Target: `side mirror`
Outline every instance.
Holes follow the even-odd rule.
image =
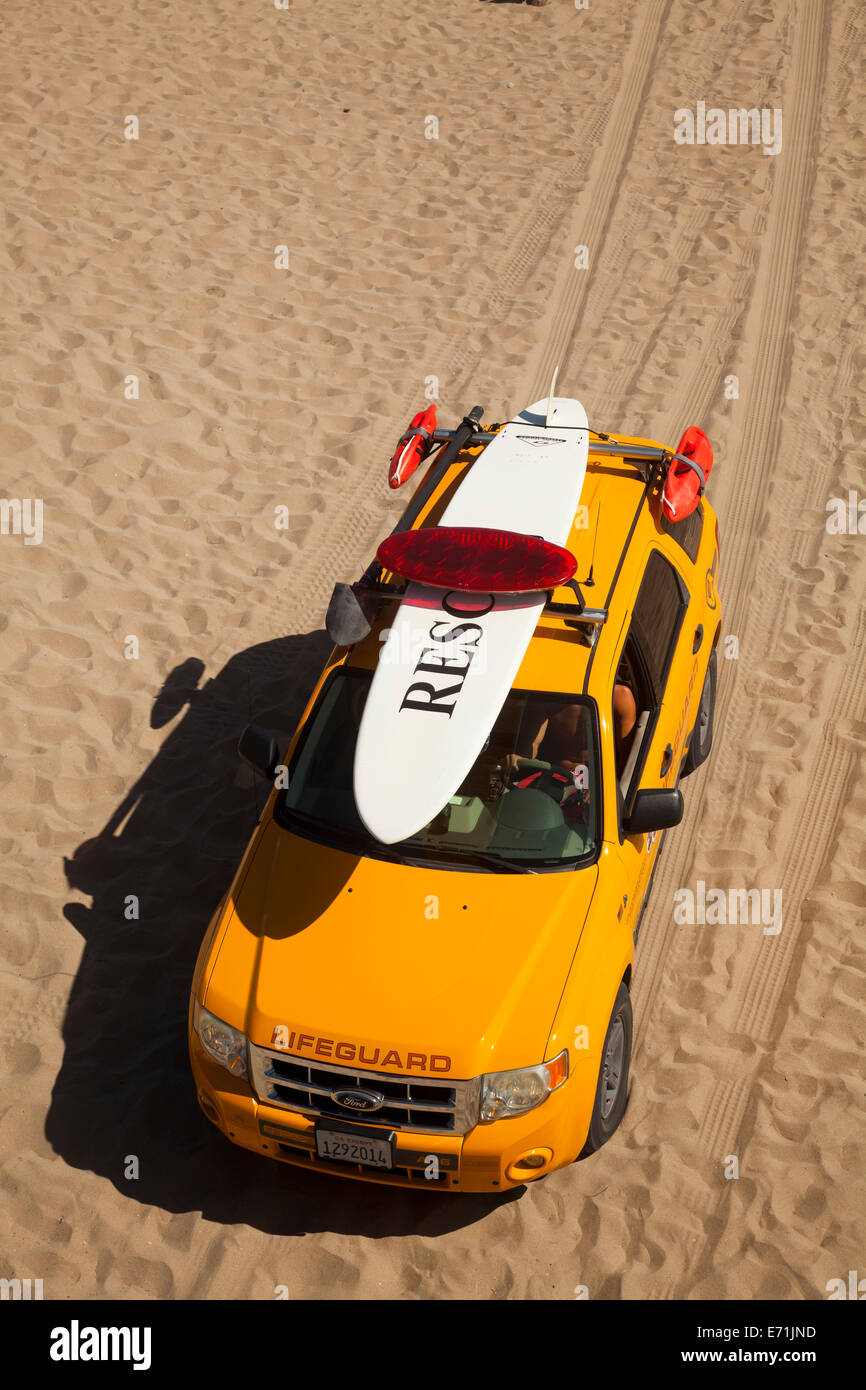
[[[376,605],[370,596],[352,585],[337,583],[334,588],[326,616],[325,625],[328,636],[338,646],[350,646],[367,636],[376,617]]]
[[[268,780],[273,780],[274,774],[279,762],[279,751],[276,739],[268,732],[255,725],[248,725],[242,733],[237,745],[238,754],[256,773]]]
[[[626,834],[636,834],[662,830],[678,825],[682,819],[684,812],[683,796],[679,789],[653,788],[638,791],[634,801],[631,813],[624,821],[623,827]]]

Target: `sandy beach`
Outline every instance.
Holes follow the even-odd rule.
[[[45,1299],[273,1299],[276,1285],[311,1299],[573,1299],[579,1285],[595,1300],[826,1299],[828,1282],[863,1266],[866,715],[866,499],[863,463],[862,174],[866,11],[851,0],[657,0],[540,6],[472,0],[176,1],[73,0],[50,9],[6,0],[3,43],[0,433],[8,507],[0,536],[3,912],[0,940],[0,1277],[42,1278]],[[709,495],[719,515],[724,622],[714,752],[689,785],[684,823],[668,837],[637,951],[631,1099],[619,1133],[592,1159],[496,1199],[431,1195],[310,1175],[229,1145],[198,1110],[186,1050],[186,1007],[197,948],[256,822],[263,796],[234,754],[238,733],[250,719],[289,736],[330,649],[323,620],[333,585],[360,575],[406,503],[387,488],[387,459],[432,382],[447,427],[478,402],[496,422],[544,395],[559,364],[559,393],[579,397],[595,427],[676,443],[687,424],[701,425],[716,449]],[[698,885],[782,891],[782,929],[676,922],[675,892]],[[676,111],[778,110],[778,144],[676,140]]]

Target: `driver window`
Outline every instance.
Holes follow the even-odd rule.
[[[620,660],[615,677],[613,696],[613,721],[615,752],[615,764],[617,779],[621,777],[631,749],[637,737],[637,725],[641,699],[633,663],[629,655],[627,642]]]
[[[616,778],[621,801],[626,795],[639,759],[641,748],[650,727],[653,704],[652,692],[643,674],[643,665],[638,659],[633,636],[629,634],[615,676],[612,706]]]

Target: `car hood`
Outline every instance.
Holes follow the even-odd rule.
[[[295,836],[270,821],[265,827],[235,901],[228,902],[202,1002],[207,1009],[263,1047],[280,1043],[291,1053],[364,1069],[468,1078],[485,1072],[540,1063],[598,878],[596,865],[571,872],[528,874],[465,872],[402,865],[353,855]]]

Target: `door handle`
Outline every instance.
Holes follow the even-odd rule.
[[[672,760],[673,752],[671,744],[667,744],[664,751],[660,768],[660,775],[664,775],[669,770]]]
[[[695,631],[693,645],[693,654],[697,653],[703,641],[703,625],[699,625]]]

